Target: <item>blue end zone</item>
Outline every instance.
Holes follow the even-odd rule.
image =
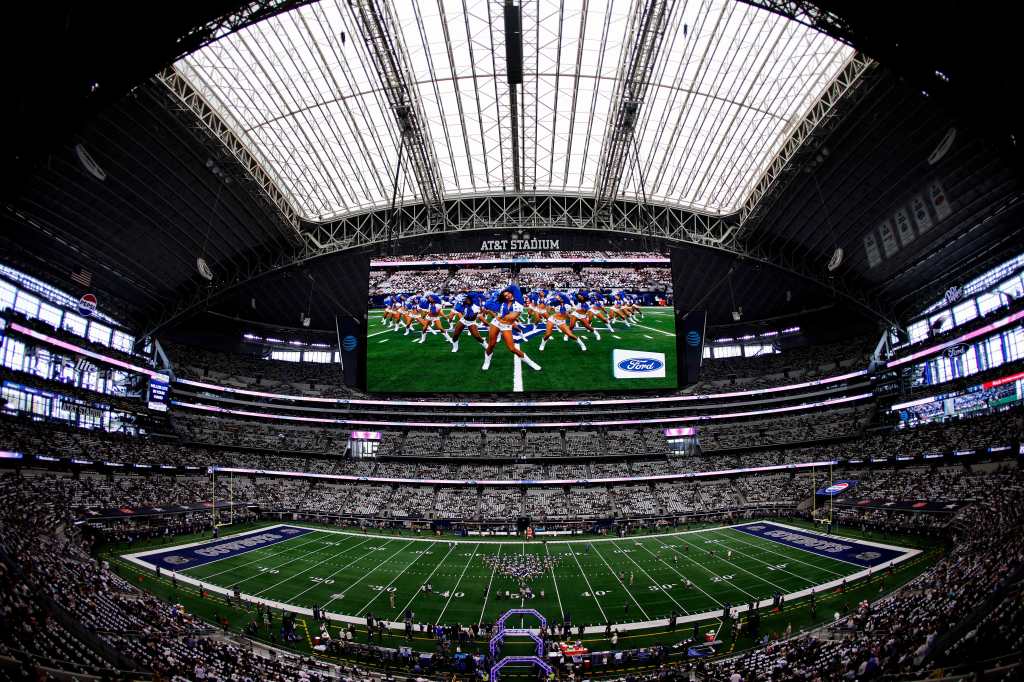
[[[769,523],[760,522],[739,526],[733,526],[734,530],[792,547],[867,568],[885,564],[907,553],[899,550],[859,543],[848,538],[835,536],[826,536],[808,531],[796,530]]]
[[[283,527],[227,538],[191,547],[173,548],[139,557],[140,559],[156,566],[174,571],[185,570],[292,539],[314,531],[310,529],[293,527]]]

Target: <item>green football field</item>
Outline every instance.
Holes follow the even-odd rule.
[[[551,620],[569,619],[602,630],[605,623],[642,623],[668,618],[671,614],[717,618],[725,604],[744,605],[755,599],[770,599],[775,592],[791,595],[865,572],[863,567],[725,527],[623,539],[523,541],[511,538],[432,540],[305,528],[291,523],[254,530],[306,533],[187,569],[184,563],[178,571],[183,578],[282,605],[305,608],[316,605],[333,614],[363,618],[368,616],[399,622],[408,608],[415,622],[468,624],[492,621],[510,608],[534,608]],[[505,597],[505,591],[515,592],[520,582],[501,567],[501,559],[533,553],[543,571],[525,581],[535,594],[534,598]],[[148,554],[186,552],[184,546],[126,556],[145,566]]]
[[[366,343],[367,390],[384,392],[505,392],[626,390],[675,388],[677,383],[676,339],[673,307],[645,307],[645,316],[636,327],[627,327],[620,323],[614,325],[614,333],[595,325],[601,336],[600,342],[584,328],[577,326],[574,332],[580,335],[587,347],[585,353],[570,339],[567,343],[556,329],[543,352],[538,349],[545,329],[526,327],[527,337],[520,345],[523,351],[543,369],[538,372],[517,361],[499,340],[489,370],[482,372],[483,348],[467,331],[462,332],[458,353],[451,353],[452,347],[442,335],[428,335],[424,343],[414,343],[419,334],[392,331],[381,324],[383,310],[370,310]],[[635,351],[664,353],[666,362],[664,378],[614,378],[612,354],[615,348]]]

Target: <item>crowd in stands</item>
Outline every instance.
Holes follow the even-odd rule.
[[[866,337],[857,337],[834,343],[810,345],[787,348],[778,353],[765,353],[750,357],[708,358],[702,364],[699,384],[692,391],[701,394],[709,394],[723,391],[760,389],[821,379],[867,368],[877,339]]]
[[[23,313],[9,308],[0,311],[7,321],[19,324],[32,330],[102,355],[115,358],[135,365],[152,366],[145,356],[128,352],[94,341],[90,340],[67,329],[55,327],[40,318],[29,318]]]
[[[5,635],[0,653],[14,658],[26,671],[42,659],[79,673],[98,673],[107,668],[139,668],[192,680],[199,667],[208,678],[319,679],[329,675],[316,664],[297,658],[266,658],[226,640],[209,637],[210,628],[175,606],[139,592],[95,560],[70,521],[85,508],[209,500],[210,480],[204,476],[66,474],[29,472],[4,474],[0,482],[0,580],[5,586],[0,605],[21,627]],[[927,671],[932,662],[977,646],[981,636],[987,648],[1019,649],[1022,637],[1020,600],[991,602],[1019,581],[1024,564],[1024,544],[1018,530],[1024,518],[1024,480],[1017,467],[995,464],[917,469],[853,469],[840,474],[859,478],[862,493],[894,500],[913,499],[954,500],[969,503],[958,516],[942,515],[955,534],[953,553],[895,595],[843,614],[834,632],[776,642],[710,668],[711,679],[727,679],[737,670],[744,680],[830,678]],[[827,479],[822,471],[816,475],[787,473],[610,487],[497,488],[355,485],[257,477],[218,481],[216,495],[254,501],[263,509],[294,510],[308,514],[376,516],[398,520],[415,517],[428,508],[436,518],[516,518],[524,514],[542,520],[714,513],[783,501],[794,507]],[[836,514],[841,524],[931,530],[936,515],[858,509]],[[109,526],[113,538],[144,537],[147,532],[183,532],[208,525],[195,515],[186,515],[168,525],[130,527],[124,520]]]
[[[1019,531],[1024,518],[1024,475],[1016,468],[991,474],[974,489],[982,496],[957,519],[952,551],[935,565],[896,592],[873,603],[865,601],[838,617],[831,630],[777,641],[743,655],[714,664],[710,669],[711,680],[777,681],[819,679],[925,679],[934,669],[963,662],[969,657],[979,660],[998,654],[1019,653],[1024,639],[1024,603],[1020,598],[1020,582],[1024,568],[1024,535]],[[985,666],[972,666],[965,672],[983,670]]]
[[[866,403],[857,406],[795,414],[774,415],[770,418],[730,422],[711,421],[700,427],[700,447],[705,451],[762,445],[771,445],[842,438],[858,435],[873,414],[873,404]]]
[[[0,650],[6,661],[3,672],[7,679],[52,679],[42,670],[47,667],[97,679],[137,679],[128,671],[139,670],[169,680],[240,679],[278,681],[336,679],[323,664],[291,655],[264,656],[226,640],[209,637],[212,628],[178,606],[141,592],[89,554],[89,547],[71,521],[69,500],[47,479],[4,474],[0,479],[0,599],[5,624]]]
[[[498,258],[509,258],[530,260],[541,259],[579,259],[583,258],[600,260],[615,259],[631,259],[668,258],[668,254],[649,251],[616,251],[542,250],[510,250],[497,253],[484,251],[419,255],[411,254],[388,256],[386,262],[415,262],[419,261],[436,262],[442,262],[454,260],[492,260]]]
[[[330,398],[350,397],[351,391],[345,387],[340,364],[331,363],[291,362],[267,359],[254,354],[224,353],[176,343],[163,342],[162,346],[171,361],[175,377],[235,388],[282,394]]]
[[[453,271],[446,269],[416,270],[375,270],[371,272],[369,293],[372,297],[397,293],[408,294],[424,291],[443,293],[455,293],[465,291],[483,291],[500,288],[512,281],[527,289],[575,290],[579,289],[609,291],[613,290],[652,291],[664,290],[671,287],[671,270],[666,267],[593,267],[573,268],[554,265],[547,267],[525,267],[515,273],[508,267],[463,267]]]

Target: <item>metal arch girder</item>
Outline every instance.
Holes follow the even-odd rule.
[[[738,238],[736,224],[716,217],[692,213],[675,207],[643,205],[632,201],[616,201],[595,220],[596,202],[592,197],[494,195],[490,196],[448,200],[439,211],[422,204],[398,207],[393,215],[389,208],[364,213],[328,223],[306,225],[304,242],[293,251],[275,250],[261,261],[255,261],[176,302],[159,316],[149,334],[233,289],[257,278],[300,263],[334,254],[389,243],[392,216],[395,224],[393,239],[405,239],[436,234],[504,230],[554,230],[605,231],[619,235],[655,238],[671,245],[694,245],[712,249],[784,270],[832,291],[875,316],[891,323],[891,315],[877,302],[837,278],[831,279],[810,269],[805,259],[790,258],[745,245]]]
[[[819,2],[812,0],[740,0],[746,4],[766,10],[808,27],[825,33],[835,39],[850,45],[854,43],[852,30],[846,21],[839,15],[821,7]]]
[[[203,47],[212,42],[264,20],[277,15],[305,5],[311,4],[317,0],[251,0],[246,2],[235,12],[217,18],[194,27],[190,32],[180,37],[178,43],[184,49],[178,54],[178,58]]]
[[[427,118],[414,84],[409,57],[401,40],[389,3],[378,0],[357,0],[351,7],[359,29],[399,128],[399,135],[404,137],[404,146],[408,147],[408,155],[423,203],[436,208],[443,202],[443,187],[440,176],[440,169],[426,122]]]
[[[820,131],[837,122],[837,106],[848,97],[853,95],[864,82],[866,75],[878,64],[858,51],[833,80],[800,122],[795,127],[756,184],[737,215],[739,227],[744,228],[757,218],[763,206],[763,199],[773,192],[790,163],[813,133]]]
[[[651,75],[663,42],[668,16],[676,0],[636,0],[630,13],[630,30],[620,64],[607,120],[603,146],[601,150],[595,190],[600,208],[612,202],[618,194],[627,160],[634,138],[634,130],[651,81]]]
[[[292,230],[298,239],[302,239],[302,221],[298,212],[292,205],[285,194],[281,192],[276,181],[255,157],[251,154],[246,146],[221,117],[192,86],[187,80],[171,66],[157,74],[153,77],[166,88],[178,104],[186,111],[194,115],[197,123],[222,144],[224,149],[240,164],[253,179],[261,191],[279,211],[282,219]]]
[[[575,196],[537,196],[495,195],[446,201],[439,215],[420,204],[398,207],[394,213],[394,238],[401,239],[441,233],[483,230],[520,229],[605,230],[621,234],[654,237],[671,242],[692,244],[734,252],[737,243],[735,225],[717,217],[701,215],[673,207],[644,205],[633,201],[616,201],[607,209],[597,212],[595,199]],[[390,209],[359,214],[328,223],[313,225],[306,234],[308,259],[355,248],[375,245],[387,241]]]

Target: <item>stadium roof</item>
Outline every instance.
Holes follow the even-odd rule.
[[[394,111],[393,77],[382,71],[378,60],[398,56],[402,95],[424,123],[422,141],[442,199],[512,191],[518,174],[523,191],[595,197],[621,101],[631,97],[642,101],[622,176],[613,191],[620,198],[649,200],[707,214],[724,215],[738,211],[791,132],[854,54],[854,50],[822,33],[759,8],[727,0],[663,3],[664,14],[653,17],[633,10],[647,5],[609,0],[541,0],[522,4],[524,79],[512,111],[504,46],[503,2],[404,0],[379,5],[381,34],[369,33],[362,3],[326,0],[271,17],[212,43],[174,63],[175,68],[232,129],[304,220],[324,221],[390,205],[401,139]],[[406,174],[400,197],[411,202],[429,200],[428,192]],[[636,52],[648,49],[654,58],[637,72]],[[641,38],[645,21],[657,34],[645,43]]]
[[[732,248],[704,248],[680,230],[667,238],[679,265],[675,290],[679,305],[707,307],[712,324],[730,324],[733,306],[743,305],[744,321],[771,320],[830,304],[842,311],[855,295],[899,315],[915,314],[947,289],[1019,253],[1019,225],[1024,214],[1022,122],[1005,103],[1005,70],[998,65],[1015,62],[1014,24],[997,13],[921,12],[909,5],[803,0],[781,3],[769,0],[706,4],[707,17],[736,20],[748,32],[719,37],[718,52],[696,53],[707,70],[706,84],[754,68],[735,47],[757,40],[762,53],[779,52],[766,27],[811,40],[845,51],[820,35],[830,35],[859,51],[843,73],[865,58],[876,63],[857,82],[811,125],[806,137],[795,134],[739,213],[722,218],[628,200],[613,202],[630,220],[598,222],[597,200],[501,190],[510,166],[480,181],[485,196],[442,200],[444,222],[420,204],[418,176],[403,165],[402,209],[392,221],[387,210],[350,214],[326,223],[303,222],[269,186],[277,183],[215,125],[163,79],[166,73],[194,92],[172,66],[205,46],[249,38],[276,23],[326,9],[308,0],[213,0],[166,6],[159,21],[139,28],[137,16],[110,2],[81,13],[64,3],[21,3],[11,7],[11,24],[20,27],[2,47],[15,69],[7,89],[12,136],[0,156],[6,182],[0,184],[0,248],[4,262],[53,284],[81,292],[68,275],[88,269],[103,309],[146,330],[205,318],[204,310],[271,325],[295,325],[298,311],[309,311],[317,327],[331,327],[336,313],[357,315],[365,303],[365,252],[388,240],[390,226],[411,228],[395,245],[416,254],[450,250],[452,240],[481,233],[478,216],[498,230],[525,228],[522,217],[535,210],[546,221],[533,229],[575,228],[607,248],[652,225],[645,218],[661,214],[735,229]],[[631,173],[638,156],[657,198],[671,191],[656,186],[677,117],[694,109],[658,103],[672,89],[653,84],[649,91],[618,91],[619,102],[643,94],[636,131],[641,146],[657,133],[665,142],[637,150],[619,140],[629,153],[613,197],[638,191]],[[935,182],[939,180],[953,212],[940,224],[908,244],[891,241],[881,263],[871,263],[866,240],[874,239]],[[693,2],[625,1],[612,7],[673,7],[648,80],[659,85],[671,70],[667,55],[702,40]],[[409,68],[439,72],[448,49],[431,65],[422,56],[424,37],[410,31],[428,0],[352,1],[353,6],[388,8]],[[567,144],[568,127],[544,128],[544,110],[520,105],[517,129],[493,119],[510,111],[495,104],[503,73],[496,68],[479,92],[491,97],[491,130],[518,130],[542,152],[544,142]],[[580,16],[544,14],[544,3],[527,3],[540,11],[525,21],[528,48],[531,25],[541,24],[549,39],[529,53],[555,50],[580,33]],[[425,102],[437,102],[433,80],[416,80],[414,90],[431,144],[422,146],[440,174],[448,141],[433,136]],[[364,37],[347,17],[344,72],[370,79]],[[377,149],[377,163],[394,169],[396,116],[377,102],[378,113],[388,112],[383,131],[363,126],[360,140],[386,136],[393,152]],[[608,106],[595,109],[590,90],[591,150],[603,168]],[[449,131],[462,135],[461,116],[477,116],[475,96],[460,115],[456,97],[444,97]],[[772,71],[761,75],[780,96],[794,90],[767,53]],[[326,258],[312,236],[336,234],[347,250]],[[466,29],[456,22],[447,37],[428,32],[431,43],[451,44],[454,59]],[[588,82],[626,84],[618,75],[623,47],[603,64],[613,73]],[[618,36],[599,21],[585,36],[597,46]],[[502,61],[505,52],[487,36],[471,46]],[[955,126],[955,142],[938,162],[931,156]],[[557,119],[570,118],[572,101],[559,94]],[[203,257],[216,277],[211,283],[197,273],[197,257]],[[497,11],[502,2],[466,2],[473,11]],[[712,155],[699,149],[672,162],[690,164]],[[640,36],[629,16],[621,18],[621,36]],[[600,17],[607,0],[591,0],[587,17]],[[83,149],[104,173],[99,179],[82,160]],[[838,247],[846,254],[837,270],[826,269]],[[560,206],[579,213],[579,223],[563,219]],[[473,155],[475,174],[489,157]],[[255,53],[245,64],[270,66]],[[668,107],[670,126],[654,115]],[[600,191],[579,181],[575,191]],[[789,15],[778,21],[763,10]],[[668,197],[682,206],[681,191]],[[461,4],[448,16],[464,16]]]

